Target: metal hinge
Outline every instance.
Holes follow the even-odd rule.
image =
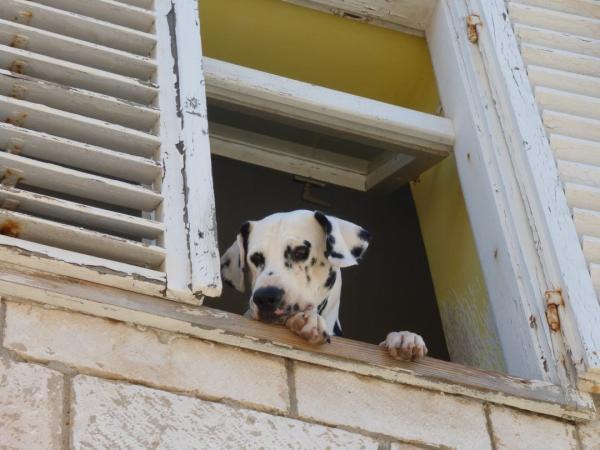
[[[558,311],[558,306],[564,306],[564,301],[561,288],[554,290],[549,290],[545,292],[546,306],[546,316],[550,329],[555,332],[560,331],[561,327],[560,323],[560,319]]]

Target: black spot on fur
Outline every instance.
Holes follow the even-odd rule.
[[[273,274],[273,273],[271,270],[268,274],[268,276],[272,276]]]
[[[359,259],[363,253],[364,249],[362,246],[357,246],[353,248],[352,247],[351,254],[357,259]]]
[[[309,283],[311,282],[311,278],[309,274],[309,268],[308,266],[304,266],[305,276],[306,274],[307,283]]]
[[[323,311],[327,305],[328,301],[328,298],[325,298],[319,305],[317,309],[319,315],[322,314]]]
[[[295,304],[294,304],[293,308],[295,312],[298,312],[300,308],[298,303],[297,303]]]
[[[317,260],[315,257],[312,257],[310,264],[312,266],[314,266],[316,264]]]
[[[221,262],[221,270],[227,267],[229,267],[231,262],[230,259],[225,260],[222,264]]]
[[[239,232],[242,237],[242,241],[243,245],[244,255],[247,256],[248,246],[248,240],[249,238],[251,225],[250,222],[245,222],[241,227]]]
[[[324,267],[325,266],[325,262],[323,261],[321,261],[320,264],[320,266]]]
[[[340,325],[339,322],[340,321],[336,321],[334,325],[334,327],[333,332],[335,336],[343,336],[342,330]]]
[[[250,256],[250,260],[256,267],[260,269],[264,268],[265,264],[265,260],[264,255],[260,252],[255,252]]]
[[[367,230],[363,229],[362,228],[358,234],[358,237],[363,241],[370,242],[372,238],[372,235]]]
[[[314,212],[314,216],[317,221],[322,227],[324,230],[326,234],[330,234],[332,230],[332,226],[330,221],[329,220],[324,214],[319,211]]]
[[[330,268],[329,273],[324,285],[326,288],[331,289],[336,281],[337,273],[333,268]]]
[[[325,256],[327,257],[331,257],[341,259],[343,259],[343,255],[333,249],[336,242],[335,237],[332,235],[328,235],[326,239],[326,247]]]

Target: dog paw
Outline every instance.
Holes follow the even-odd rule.
[[[390,332],[384,341],[378,345],[387,349],[392,357],[406,361],[413,361],[421,359],[427,354],[428,350],[422,337],[414,333],[406,331],[399,332]]]
[[[320,345],[331,341],[330,336],[326,331],[327,325],[324,319],[314,311],[308,311],[304,312],[300,312],[288,318],[285,324],[288,328],[311,344],[316,345]]]

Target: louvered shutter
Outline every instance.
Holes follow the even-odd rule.
[[[140,291],[192,302],[193,296],[218,294],[220,290],[206,116],[206,106],[201,67],[201,51],[196,1],[170,0],[0,0],[0,259]]]

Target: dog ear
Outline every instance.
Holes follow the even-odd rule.
[[[319,211],[315,211],[314,216],[325,232],[326,246],[326,255],[332,265],[339,267],[346,267],[358,264],[368,247],[371,237],[370,233],[364,229],[350,222],[331,216],[327,216]]]
[[[248,244],[248,240],[251,228],[251,222],[245,222],[241,227],[234,242],[224,254],[221,258],[221,274],[224,282],[237,290],[241,292],[245,292],[245,280],[246,258]]]

